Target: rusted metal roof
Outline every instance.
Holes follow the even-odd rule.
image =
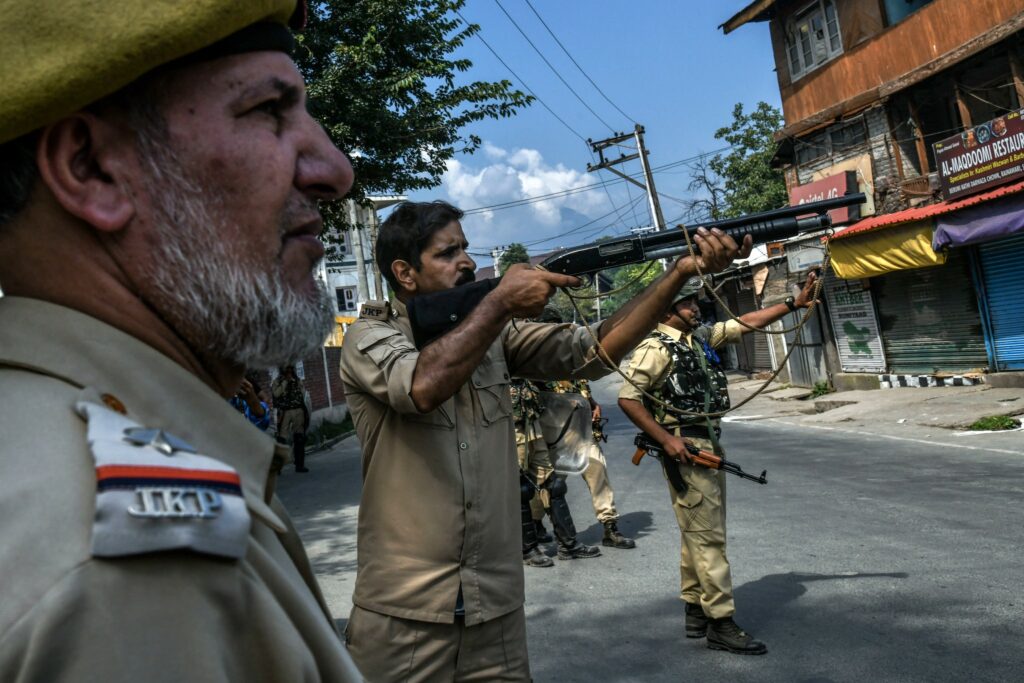
[[[957,200],[945,201],[934,204],[867,218],[836,232],[831,239],[836,240],[850,237],[882,228],[922,220],[943,214],[948,213],[1006,196],[1024,191],[1024,181],[1019,181],[993,190]]]

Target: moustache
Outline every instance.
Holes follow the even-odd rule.
[[[473,271],[466,269],[468,270],[461,270],[456,282],[456,286],[459,286],[470,283],[475,281],[475,274]]]

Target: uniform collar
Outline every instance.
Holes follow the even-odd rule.
[[[143,342],[97,319],[72,309],[39,300],[20,297],[1,297],[0,302],[0,364],[20,367],[57,378],[77,387],[116,397],[126,409],[128,417],[145,427],[162,429],[186,441],[201,453],[220,460],[238,472],[247,506],[251,512],[277,531],[285,531],[284,524],[265,502],[265,487],[274,449],[273,440],[252,425],[222,397],[184,368]]]

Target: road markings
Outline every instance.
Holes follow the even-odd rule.
[[[776,419],[761,420],[762,423],[775,423],[786,426],[802,428],[809,428],[861,436],[867,436],[898,441],[903,441],[935,446],[938,442],[922,439],[880,434],[872,432],[800,423],[791,423]],[[990,448],[957,444],[956,448],[961,449],[1024,456],[1024,452],[1007,449]]]

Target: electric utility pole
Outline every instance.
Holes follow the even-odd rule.
[[[664,217],[660,205],[648,159],[649,152],[644,145],[644,127],[636,123],[634,131],[628,134],[620,133],[610,138],[597,141],[587,139],[593,151],[598,154],[600,161],[596,164],[587,164],[587,172],[593,172],[604,169],[645,190],[647,194],[652,221],[659,231],[666,229]],[[617,169],[613,166],[639,158],[643,171],[645,182],[642,183]],[[632,138],[636,145],[636,152],[628,155],[621,153],[617,159],[605,159],[605,150],[614,146],[620,146]]]

